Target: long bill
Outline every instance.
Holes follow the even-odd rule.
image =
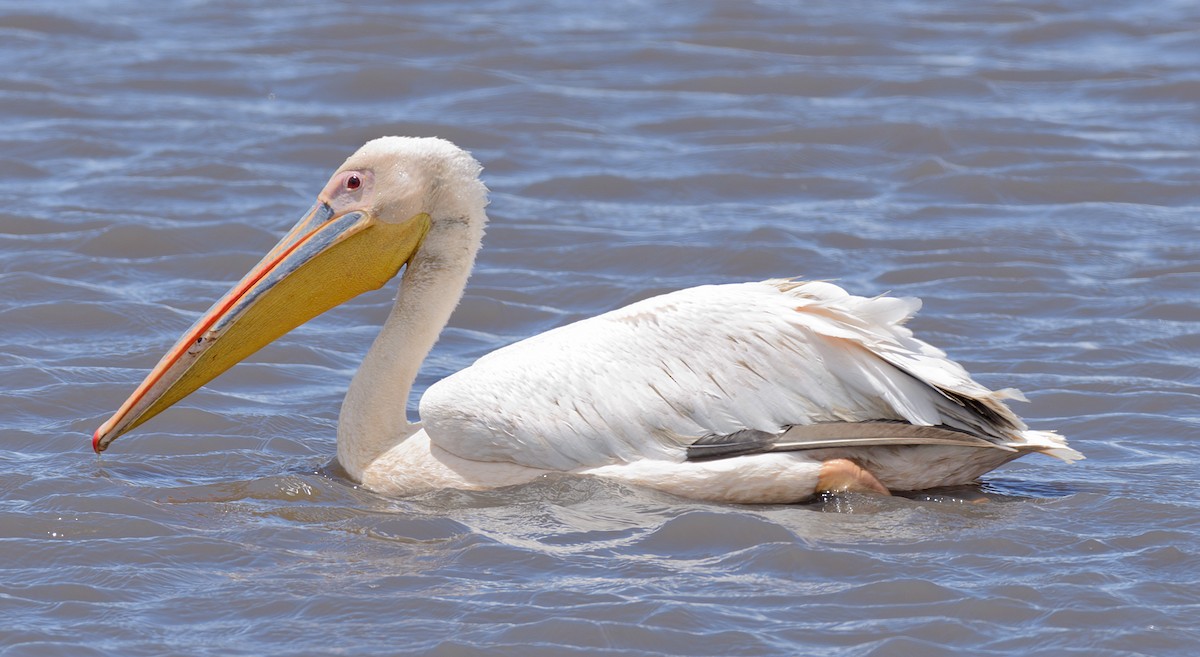
[[[399,223],[382,222],[371,211],[357,210],[337,215],[327,202],[319,201],[264,258],[198,320],[163,357],[116,413],[93,434],[92,448],[99,454],[116,438],[142,424],[258,350],[312,318],[360,294],[378,288],[394,277],[416,252],[430,225],[429,214],[419,214]]]

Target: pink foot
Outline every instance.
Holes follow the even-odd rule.
[[[869,472],[852,461],[842,458],[825,461],[821,465],[815,492],[819,494],[825,492],[868,492],[886,496],[890,496],[890,491]]]

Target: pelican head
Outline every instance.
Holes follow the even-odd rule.
[[[263,259],[181,336],[121,407],[94,433],[92,447],[99,453],[118,437],[137,427],[269,343],[312,318],[360,294],[380,287],[416,260],[437,261],[453,258],[470,268],[483,230],[486,190],[477,177],[481,167],[470,155],[447,141],[434,138],[385,137],[368,142],[341,165],[318,195],[315,204]],[[450,233],[472,233],[467,239],[446,239]]]

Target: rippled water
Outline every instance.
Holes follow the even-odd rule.
[[[15,655],[609,654],[614,655],[1185,655],[1200,643],[1200,507],[1195,498],[1200,431],[1200,229],[1200,17],[1192,3],[982,2],[767,3],[566,2],[146,3],[85,0],[0,7],[0,436],[0,654]],[[1033,456],[988,475],[979,487],[888,499],[848,496],[795,507],[725,507],[569,476],[507,490],[390,500],[354,488],[331,463],[339,398],[390,304],[391,289],[362,297],[286,337],[96,458],[87,441],[177,335],[298,218],[333,168],[366,139],[385,134],[442,135],[469,149],[485,164],[493,223],[465,300],[422,373],[417,390],[510,341],[671,288],[788,275],[834,279],[861,295],[891,292],[925,298],[914,328],[993,386],[1020,386],[1033,401],[1020,409],[1036,427],[1060,429],[1090,459],[1071,467]]]

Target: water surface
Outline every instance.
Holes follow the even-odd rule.
[[[1200,640],[1200,506],[1195,499],[1200,427],[1200,229],[1200,17],[1190,3],[980,2],[759,3],[573,2],[140,3],[85,0],[0,9],[0,437],[0,654],[13,655],[605,654],[610,655],[1189,655]],[[385,133],[449,137],[485,163],[492,224],[464,301],[422,372],[417,391],[499,345],[678,286],[790,276],[837,280],[855,293],[921,296],[926,306],[911,326],[993,387],[1018,386],[1033,400],[1019,409],[1035,427],[1060,429],[1089,459],[1072,467],[1034,456],[987,475],[979,487],[886,499],[849,496],[796,507],[744,507],[694,503],[650,491],[564,476],[501,491],[388,499],[354,488],[331,463],[339,399],[389,306],[394,289],[366,295],[288,335],[95,458],[87,442],[172,341],[301,215],[332,169],[365,140]]]

